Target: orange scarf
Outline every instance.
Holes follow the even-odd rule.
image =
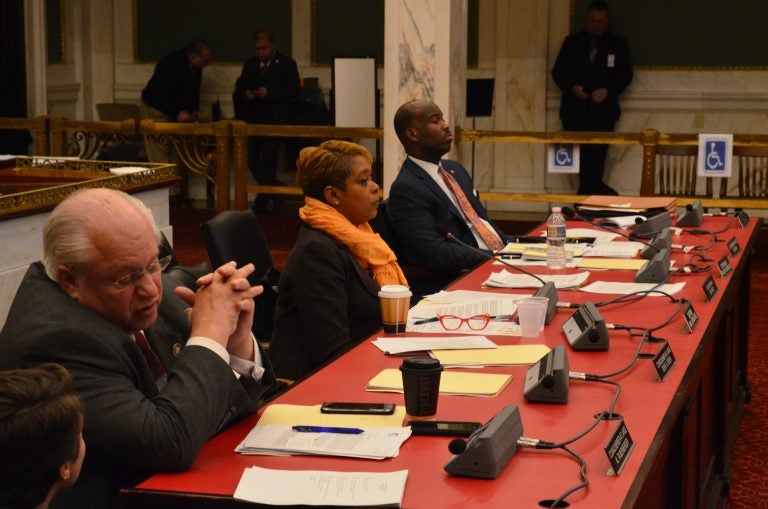
[[[397,284],[408,286],[407,280],[397,262],[395,254],[378,234],[374,233],[369,224],[365,222],[356,226],[347,219],[334,208],[319,200],[309,197],[305,197],[305,205],[299,209],[299,217],[309,226],[324,232],[347,247],[361,267],[371,275],[375,283],[380,287],[384,285]]]

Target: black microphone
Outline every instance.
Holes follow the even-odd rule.
[[[649,242],[640,239],[609,228],[586,217],[581,215],[573,209],[569,207],[562,207],[561,210],[567,219],[578,219],[586,222],[594,226],[604,230],[621,236],[631,241],[636,241],[647,246],[641,253],[641,258],[650,259],[662,249],[666,248],[671,249],[671,240],[668,227],[662,230],[657,237],[661,237],[658,242],[653,241]],[[643,223],[642,219],[636,218],[636,224]],[[661,244],[660,246],[655,244]]]
[[[463,439],[458,438],[453,440],[449,443],[449,450],[452,454],[457,455],[463,453],[466,449],[467,445],[467,441]]]
[[[536,292],[534,296],[548,297],[548,305],[545,320],[545,324],[549,324],[554,316],[557,308],[557,301],[558,297],[556,288],[554,282],[550,282],[544,281],[541,277],[502,259],[498,259],[492,254],[466,243],[459,239],[442,224],[435,224],[435,230],[442,235],[449,241],[451,241],[463,247],[474,251],[481,254],[487,259],[497,261],[519,272],[530,276],[539,281],[543,285]],[[569,305],[564,307],[570,307]]]
[[[685,207],[685,212],[678,218],[676,225],[679,227],[697,227],[702,224],[704,215],[703,208],[700,200],[694,200],[693,204],[687,204]]]
[[[665,229],[663,228],[671,227],[672,223],[671,216],[668,211],[648,217],[648,218],[644,220],[639,218],[635,218],[636,226],[630,234],[630,238],[634,239],[638,239],[641,237],[651,237],[659,233]]]
[[[635,282],[663,282],[667,277],[669,273],[669,252],[671,248],[671,239],[669,233],[669,228],[664,228],[664,231],[657,235],[651,243],[639,239],[635,239],[628,235],[610,229],[605,226],[595,222],[582,216],[569,207],[564,207],[560,209],[566,217],[570,219],[577,218],[597,227],[624,237],[631,241],[636,241],[648,246],[641,254],[641,257],[649,259],[649,262],[636,273]],[[652,247],[654,252],[650,252]]]

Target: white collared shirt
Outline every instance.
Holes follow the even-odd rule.
[[[484,241],[470,221],[466,217],[462,211],[454,194],[448,187],[443,178],[439,173],[439,165],[418,159],[408,155],[407,157],[423,169],[436,183],[449,199],[454,206],[464,218],[467,225],[476,241],[479,248],[487,250],[489,249]],[[490,231],[496,234],[495,228],[481,217],[480,220],[484,222]]]
[[[230,355],[226,348],[215,341],[209,338],[202,336],[193,336],[187,341],[186,346],[200,346],[211,350],[224,360],[230,367],[238,378],[241,376],[251,376],[255,381],[260,381],[264,374],[265,370],[260,350],[255,338],[252,334],[251,337],[254,342],[254,358],[249,360]],[[133,341],[133,334],[131,338]]]

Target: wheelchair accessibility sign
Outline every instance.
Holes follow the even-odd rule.
[[[698,166],[697,175],[707,177],[730,177],[732,172],[732,156],[733,134],[699,134],[698,159]]]
[[[567,144],[549,144],[547,153],[548,167],[548,173],[578,173],[580,157],[579,145]]]

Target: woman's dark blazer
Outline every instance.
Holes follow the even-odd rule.
[[[288,259],[279,283],[279,295],[276,307],[274,331],[269,352],[277,377],[300,379],[381,328],[381,317],[377,286],[369,274],[363,270],[346,247],[325,233],[305,225],[301,229],[296,243]]]

